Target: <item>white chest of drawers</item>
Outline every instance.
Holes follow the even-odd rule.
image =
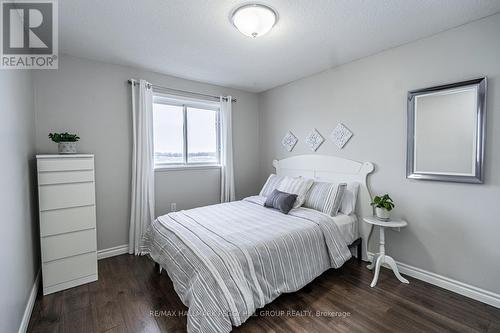
[[[74,155],[37,155],[37,168],[40,222],[40,237],[42,264],[43,293],[44,295],[97,280],[97,254],[96,231],[95,190],[94,163],[94,156],[86,154],[76,154]]]

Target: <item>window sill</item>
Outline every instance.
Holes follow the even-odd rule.
[[[180,171],[187,170],[199,170],[216,169],[220,169],[222,165],[214,164],[210,164],[204,165],[202,164],[198,165],[194,164],[196,165],[170,165],[172,166],[165,165],[155,166],[154,171],[157,172]]]

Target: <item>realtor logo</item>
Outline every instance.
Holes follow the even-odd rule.
[[[0,16],[2,21],[1,28],[1,59],[0,68],[5,69],[54,69],[58,67],[58,51],[57,0],[33,0],[29,1],[17,0],[0,0],[1,8]]]

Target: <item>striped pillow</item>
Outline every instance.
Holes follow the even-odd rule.
[[[314,182],[306,196],[304,203],[304,207],[314,209],[322,212],[331,216],[335,216],[338,212],[342,203],[343,196],[347,185],[346,183],[338,183],[318,182]]]
[[[312,179],[308,179],[300,177],[293,177],[285,176],[278,185],[277,189],[283,192],[297,195],[297,198],[294,204],[293,208],[298,208],[304,203],[305,197],[307,193],[312,185],[314,181]]]
[[[275,174],[271,174],[262,188],[259,194],[261,196],[269,196],[277,187],[284,177],[282,176],[278,176]]]

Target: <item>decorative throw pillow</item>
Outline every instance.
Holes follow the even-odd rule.
[[[297,194],[297,200],[296,200],[293,208],[298,208],[303,204],[306,195],[313,183],[313,179],[308,179],[300,177],[293,177],[285,176],[278,185],[277,188],[278,190],[286,193]]]
[[[279,176],[275,174],[271,174],[262,188],[259,194],[261,196],[268,196],[272,193],[274,189],[276,189],[279,184],[283,179],[285,177]]]
[[[287,214],[292,209],[297,198],[297,194],[291,194],[279,191],[275,189],[267,198],[263,206],[270,208],[274,208],[285,214]]]
[[[346,215],[349,215],[355,212],[357,197],[359,189],[359,183],[355,182],[350,182],[352,183],[348,183],[343,197],[340,209],[340,212]]]
[[[318,182],[314,182],[306,196],[303,206],[307,208],[315,209],[331,216],[335,216],[338,212],[341,205],[344,194],[345,189],[347,185],[346,183],[338,183]]]

